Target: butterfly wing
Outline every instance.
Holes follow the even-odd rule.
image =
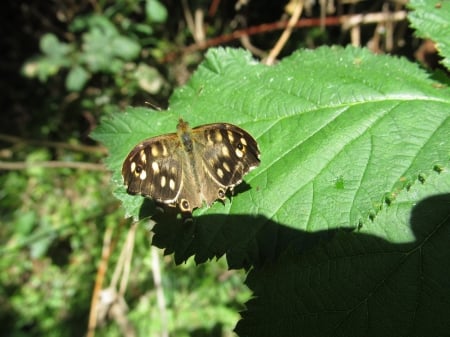
[[[169,205],[178,205],[181,211],[191,213],[194,208],[202,207],[205,202],[208,206],[218,199],[224,199],[227,189],[231,189],[242,181],[244,175],[260,164],[258,146],[253,137],[244,130],[234,125],[223,123],[210,124],[191,129],[187,123],[180,119],[177,129],[177,133],[164,135],[148,139],[137,145],[129,154],[125,160],[122,169],[122,175],[129,194],[139,194]]]
[[[176,134],[169,134],[162,136],[156,137],[146,140],[134,147],[125,160],[122,169],[122,175],[129,194],[139,194],[167,204],[175,204],[183,187],[182,170],[183,172],[182,164],[176,155],[172,155],[181,148]]]
[[[231,188],[238,184],[242,181],[244,175],[260,164],[260,152],[256,140],[248,133],[244,130],[236,126],[226,123],[208,124],[193,130],[197,140],[202,139],[203,150],[200,151],[201,155],[203,169],[207,174],[218,186],[226,189]]]

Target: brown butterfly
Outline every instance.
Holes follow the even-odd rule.
[[[257,142],[250,134],[235,125],[224,123],[207,124],[191,129],[188,123],[180,119],[177,128],[177,132],[147,139],[135,146],[124,161],[122,169],[122,175],[129,194],[138,194],[151,198],[157,202],[179,207],[182,212],[192,213],[193,209],[201,207],[205,204],[209,207],[215,200],[225,200],[227,190],[232,190],[238,184],[242,182],[243,176],[260,164],[260,153]]]

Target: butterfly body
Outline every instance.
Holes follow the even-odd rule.
[[[180,119],[176,133],[168,134],[147,139],[134,147],[125,160],[122,169],[122,175],[129,194],[139,194],[153,199],[157,202],[179,207],[182,212],[192,213],[193,209],[201,207],[205,205],[209,206],[218,199],[224,200],[227,190],[231,190],[242,181],[243,176],[251,170],[259,165],[259,150],[256,142],[251,135],[244,130],[234,125],[226,123],[208,124],[191,129],[188,123]]]

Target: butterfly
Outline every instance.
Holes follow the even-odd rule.
[[[133,148],[124,161],[122,168],[122,176],[129,194],[146,196],[157,202],[171,206],[178,206],[181,212],[191,213],[196,208],[210,205],[217,200],[224,200],[228,190],[232,191],[235,186],[242,182],[244,175],[260,165],[260,152],[256,140],[246,131],[239,127],[232,124],[222,123],[207,124],[192,128],[181,118],[177,126],[177,132],[154,137],[144,140]]]

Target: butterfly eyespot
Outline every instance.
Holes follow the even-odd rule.
[[[242,143],[238,143],[237,148],[242,151],[244,148],[243,144]]]
[[[139,174],[142,172],[143,168],[141,166],[137,165],[135,169],[135,172]]]
[[[223,189],[219,189],[218,192],[218,198],[222,200],[225,199],[225,191]]]
[[[190,206],[188,201],[185,199],[181,199],[180,206],[181,210],[184,211],[189,211]]]

